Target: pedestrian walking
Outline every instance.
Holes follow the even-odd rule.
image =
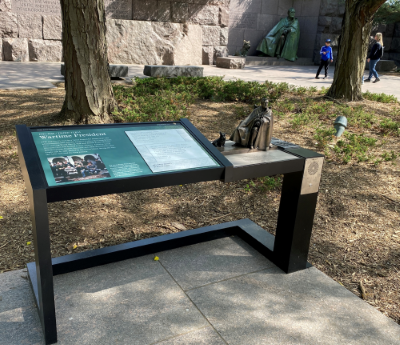
[[[382,58],[384,50],[383,43],[383,37],[382,33],[378,32],[375,36],[375,40],[376,42],[373,46],[369,54],[368,53],[367,61],[369,64],[369,77],[364,81],[366,82],[370,82],[373,75],[376,79],[372,82],[375,83],[380,81],[380,80],[379,76],[376,70],[376,65],[381,58]]]
[[[329,65],[333,60],[333,55],[331,45],[331,40],[327,39],[325,43],[325,46],[321,47],[320,53],[321,57],[320,65],[319,66],[315,79],[319,79],[319,75],[323,67],[325,70],[325,75],[324,79],[328,77],[328,73]]]

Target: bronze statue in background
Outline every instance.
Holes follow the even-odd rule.
[[[273,129],[273,116],[271,108],[268,108],[269,99],[263,98],[261,106],[255,108],[251,114],[239,124],[229,139],[239,145],[252,149],[256,149],[265,151],[270,148]]]

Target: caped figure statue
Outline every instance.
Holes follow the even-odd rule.
[[[252,113],[244,120],[240,123],[231,136],[230,140],[241,146],[248,147],[252,149],[256,148],[265,151],[270,147],[273,129],[273,117],[271,108],[268,108],[268,99],[264,98],[262,100],[262,105],[254,109]]]
[[[281,57],[287,60],[292,61],[297,60],[297,53],[300,34],[298,19],[295,18],[295,9],[291,8],[288,12],[288,17],[282,18],[279,22],[260,43],[257,48],[257,51],[270,56],[279,58]]]

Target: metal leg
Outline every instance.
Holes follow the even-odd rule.
[[[314,217],[318,194],[318,190],[321,172],[322,168],[323,158],[306,159],[304,171],[292,173],[284,175],[282,190],[274,248],[274,263],[288,274],[306,268]]]
[[[30,270],[28,269],[30,280],[35,296],[46,344],[52,344],[57,342],[56,318],[55,313],[53,282],[53,274],[50,247],[49,224],[47,203],[46,190],[31,190],[30,203],[30,209],[33,226],[34,245],[35,255],[35,267]]]

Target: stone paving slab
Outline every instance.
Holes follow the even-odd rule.
[[[249,245],[241,240],[236,235],[228,238],[224,238],[212,241],[184,247],[169,251],[158,253],[160,260],[164,267],[173,277],[183,290],[187,290],[244,274],[274,266],[273,264]]]
[[[207,327],[200,330],[194,331],[177,337],[172,339],[166,340],[154,345],[226,345],[226,343],[211,327]]]
[[[400,326],[390,319],[315,268],[312,268],[288,275],[277,268],[273,268],[188,291],[188,295],[214,327],[228,343],[233,345],[268,344],[353,344],[378,345],[400,344]]]
[[[174,250],[158,253],[160,261],[154,261],[151,255],[57,276],[54,279],[59,345],[84,344],[108,345],[112,344],[147,345],[181,345],[324,344],[389,344],[400,345],[400,326],[315,268],[287,275],[256,252],[244,242],[236,237],[230,237]],[[25,271],[21,270],[0,274],[0,345],[22,345],[43,344],[41,328]],[[181,285],[192,288],[187,291],[182,290]]]

